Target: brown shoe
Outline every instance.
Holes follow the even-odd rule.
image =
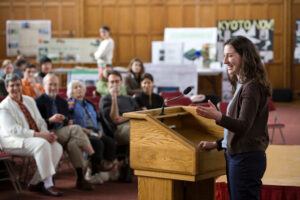
[[[51,196],[58,197],[63,195],[63,193],[59,191],[54,187],[47,188],[43,187],[41,191],[41,193],[46,195]]]
[[[76,184],[76,188],[80,190],[91,191],[94,189],[93,185],[84,179],[83,179],[80,181],[77,180]]]

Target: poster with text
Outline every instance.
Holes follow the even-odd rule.
[[[223,58],[223,51],[224,43],[229,39],[235,36],[241,35],[246,37],[252,41],[256,46],[260,54],[261,58],[264,63],[268,63],[272,62],[274,57],[273,48],[274,26],[274,19],[261,19],[259,20],[219,20],[217,26],[218,30],[217,39],[218,37],[217,48],[217,59],[222,62]]]
[[[38,52],[38,47],[39,43],[50,40],[51,36],[51,20],[7,20],[6,23],[6,48],[7,56],[16,56],[20,54],[27,56],[36,56]]]

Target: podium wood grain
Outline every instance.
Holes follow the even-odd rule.
[[[130,118],[130,163],[135,172],[138,177],[139,185],[139,194],[138,196],[140,200],[157,199],[185,199],[189,197],[188,199],[214,199],[213,190],[214,192],[214,181],[215,177],[225,174],[225,163],[223,153],[216,151],[198,151],[196,147],[199,141],[204,140],[209,140],[213,141],[223,136],[223,128],[216,125],[214,121],[203,118],[197,115],[194,107],[172,107],[165,109],[165,115],[159,116],[160,109],[149,110],[129,113],[125,113],[124,116]],[[196,190],[200,193],[195,194]]]

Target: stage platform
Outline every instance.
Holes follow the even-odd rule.
[[[264,200],[300,200],[300,145],[270,145],[267,150],[267,168],[263,178],[263,185],[261,199]],[[229,200],[228,195],[226,181],[226,176],[220,176],[216,181],[216,200]]]

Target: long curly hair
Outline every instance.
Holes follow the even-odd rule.
[[[226,41],[224,45],[231,45],[240,56],[241,58],[241,63],[239,77],[241,82],[244,83],[251,80],[257,81],[259,83],[264,87],[268,95],[271,96],[271,85],[268,79],[268,76],[266,70],[257,50],[253,43],[247,38],[243,36],[236,36]],[[237,77],[230,77],[232,85],[236,85]]]

